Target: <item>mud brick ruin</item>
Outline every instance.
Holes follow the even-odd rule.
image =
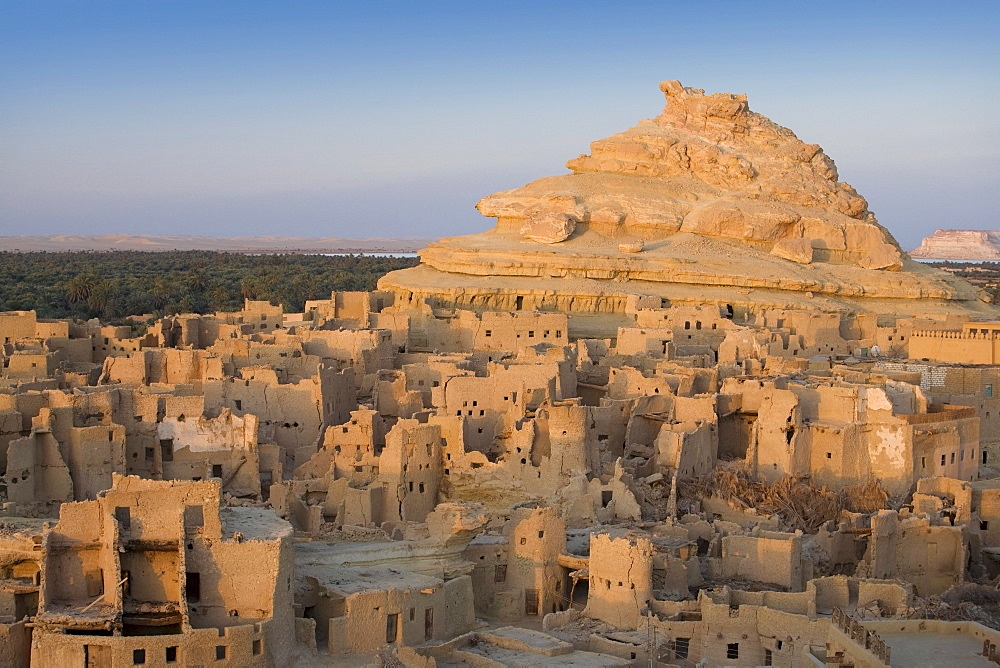
[[[745,95],[712,94],[665,81],[663,114],[594,144],[562,174],[484,198],[477,208],[498,222],[489,232],[440,240],[421,252],[421,265],[386,275],[372,293],[336,293],[296,313],[249,300],[241,312],[163,316],[135,339],[130,328],[91,322],[39,321],[33,312],[0,313],[0,664],[13,666],[324,665],[848,666],[997,664],[1000,626],[987,605],[1000,575],[1000,312],[972,285],[909,259],[822,150],[749,109]]]

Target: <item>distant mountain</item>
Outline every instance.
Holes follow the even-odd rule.
[[[910,252],[910,256],[917,259],[954,260],[972,260],[987,261],[1000,260],[1000,230],[944,230],[938,229],[934,234],[923,239],[919,247]]]
[[[416,237],[396,238],[364,238],[260,236],[256,237],[162,236],[154,235],[131,235],[121,234],[96,236],[78,235],[23,236],[0,236],[0,251],[100,251],[123,250],[150,251],[194,250],[255,253],[360,253],[383,252],[398,253],[415,252],[432,240]]]

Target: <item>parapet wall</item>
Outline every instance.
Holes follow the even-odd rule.
[[[72,635],[53,633],[35,634],[32,650],[32,665],[47,666],[98,666],[167,665],[172,661],[179,665],[221,665],[220,656],[229,665],[266,668],[288,654],[289,646],[275,652],[269,645],[278,640],[283,633],[270,633],[270,627],[283,626],[274,622],[265,621],[221,628],[192,629],[184,633],[154,636],[114,636]]]
[[[909,357],[916,359],[925,359],[966,364],[996,364],[1000,356],[1000,339],[996,333],[973,333],[965,331],[945,330],[920,330],[912,332],[909,343]]]

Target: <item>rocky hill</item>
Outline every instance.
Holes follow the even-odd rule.
[[[896,314],[969,313],[984,309],[979,292],[965,282],[909,259],[869,210],[867,201],[839,177],[834,161],[817,145],[804,143],[790,130],[749,109],[746,95],[710,94],[669,81],[661,84],[667,103],[662,114],[621,133],[591,143],[591,152],[568,162],[571,173],[539,179],[520,188],[487,196],[476,205],[483,215],[497,218],[497,225],[485,233],[442,239],[421,251],[422,265],[386,275],[378,284],[404,301],[429,301],[444,308],[499,310],[531,309],[622,314],[636,303],[676,304],[713,303],[750,309],[787,308]]]
[[[920,246],[909,254],[914,258],[943,260],[995,261],[1000,259],[1000,230],[945,230],[937,229],[934,234],[923,239]]]

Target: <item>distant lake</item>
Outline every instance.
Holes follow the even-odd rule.
[[[364,251],[361,252],[322,253],[323,256],[349,256],[353,255],[375,257],[413,258],[419,257],[419,254],[415,252],[370,252]]]
[[[971,260],[965,259],[961,260],[955,259],[945,259],[923,258],[911,258],[916,261],[923,263],[941,263],[946,262],[958,264],[970,264],[993,263],[999,262],[997,260]]]

